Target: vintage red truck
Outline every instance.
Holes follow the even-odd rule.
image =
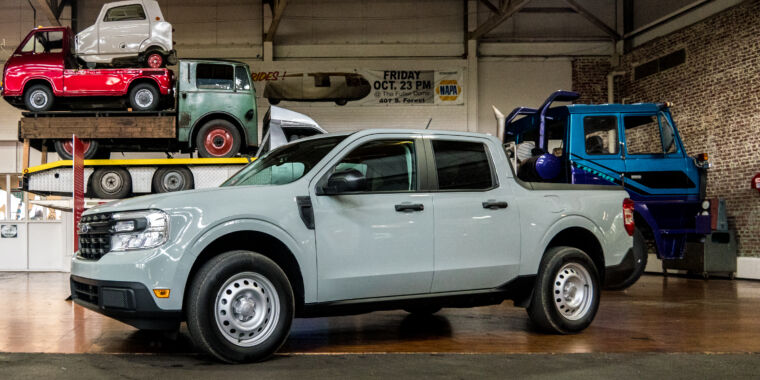
[[[40,27],[31,31],[6,62],[3,72],[2,95],[12,105],[34,112],[50,111],[54,106],[69,106],[85,100],[87,104],[126,100],[131,108],[138,111],[148,111],[157,110],[161,106],[172,106],[174,76],[171,70],[164,68],[123,68],[89,69],[81,68],[81,63],[74,54],[73,35],[69,27]]]

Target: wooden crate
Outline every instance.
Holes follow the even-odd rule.
[[[19,123],[19,139],[37,140],[42,139],[69,139],[74,134],[83,139],[142,139],[165,138],[176,138],[176,116],[124,116],[90,117],[22,117]]]

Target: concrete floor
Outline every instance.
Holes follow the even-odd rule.
[[[604,292],[596,319],[585,332],[568,336],[546,335],[534,331],[524,310],[505,302],[501,305],[469,309],[446,309],[431,317],[412,316],[402,311],[378,312],[355,316],[295,320],[290,337],[274,360],[258,367],[265,376],[276,376],[286,369],[308,368],[325,377],[338,373],[343,365],[348,373],[384,375],[408,369],[423,373],[470,377],[474,374],[497,375],[516,364],[523,373],[552,375],[573,361],[579,362],[571,367],[576,375],[589,373],[583,368],[595,368],[597,374],[640,374],[669,372],[679,379],[685,374],[745,375],[757,373],[751,363],[757,363],[760,348],[760,282],[692,279],[646,275],[635,285],[624,292]],[[0,273],[0,353],[0,379],[11,368],[17,369],[16,375],[51,374],[61,377],[87,367],[92,375],[110,368],[129,368],[133,362],[145,377],[178,368],[174,374],[198,370],[198,374],[212,375],[217,363],[195,352],[185,326],[177,337],[141,331],[63,300],[68,296],[68,275],[61,273]],[[454,369],[434,364],[441,361],[462,364]],[[25,355],[16,353],[50,353]]]

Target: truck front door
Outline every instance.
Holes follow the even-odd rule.
[[[510,188],[504,184],[499,183],[496,168],[492,163],[492,157],[498,156],[488,150],[487,140],[475,138],[462,138],[436,137],[429,140],[428,150],[432,149],[434,168],[429,171],[438,179],[432,183],[437,189],[433,193],[435,240],[435,269],[432,292],[441,292],[473,289],[486,289],[498,287],[518,275],[520,260],[520,234],[518,209]],[[504,169],[508,165],[505,160]]]
[[[433,205],[430,193],[419,193],[418,179],[425,164],[419,137],[388,134],[381,137],[369,136],[355,143],[339,158],[334,160],[325,171],[317,176],[320,185],[333,173],[350,173],[363,178],[363,185],[359,191],[335,195],[312,195],[315,220],[318,275],[318,302],[342,299],[355,299],[429,293],[433,274]]]
[[[699,191],[699,180],[697,171],[682,147],[670,120],[663,111],[656,114],[625,114],[623,119],[626,154],[625,161],[625,186],[634,199],[645,200],[676,198],[691,198],[698,201]]]
[[[99,53],[108,55],[127,54],[135,54],[139,52],[139,48],[143,41],[149,36],[150,26],[143,8],[141,4],[129,4],[131,5],[116,6],[106,9],[103,19],[98,20],[99,36]]]

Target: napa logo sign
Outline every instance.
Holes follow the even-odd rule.
[[[436,94],[440,101],[445,102],[456,102],[460,96],[462,91],[462,87],[457,83],[459,82],[455,79],[440,80],[435,88]]]

